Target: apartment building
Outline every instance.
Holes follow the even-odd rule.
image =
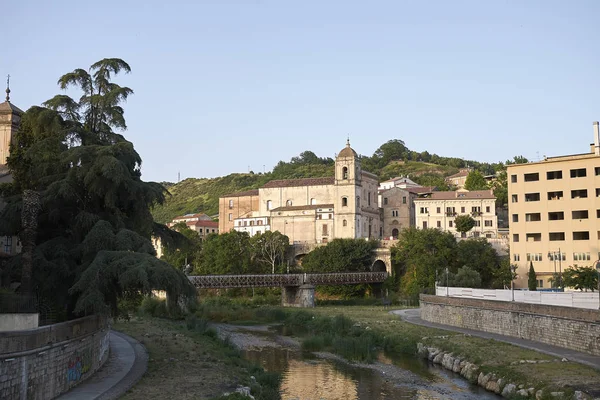
[[[598,122],[594,122],[594,142],[589,153],[551,157],[546,157],[543,161],[510,165],[507,169],[509,202],[510,240],[510,252],[511,262],[518,266],[517,273],[516,287],[527,287],[527,272],[531,261],[534,266],[540,288],[551,288],[549,280],[555,272],[559,272],[569,266],[592,266],[600,257],[600,135]]]
[[[496,238],[498,234],[497,220],[495,204],[496,198],[491,190],[469,191],[462,189],[455,191],[433,192],[422,195],[414,200],[416,217],[416,227],[424,229],[429,228],[436,228],[452,233],[456,238],[475,237]],[[464,235],[456,231],[455,216],[470,214],[476,222],[473,229]]]

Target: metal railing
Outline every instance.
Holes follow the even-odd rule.
[[[15,293],[0,293],[0,313],[36,313],[38,309],[38,301],[34,296]]]

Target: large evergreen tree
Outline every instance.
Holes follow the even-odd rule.
[[[164,202],[165,190],[160,184],[141,181],[141,159],[131,143],[114,131],[126,129],[122,104],[133,91],[113,82],[112,77],[122,71],[129,72],[131,67],[119,59],[104,59],[92,65],[89,70],[78,69],[61,77],[58,82],[62,90],[75,85],[84,93],[78,101],[66,95],[59,95],[46,102],[44,107],[32,107],[23,115],[21,127],[13,139],[8,165],[15,181],[3,190],[8,204],[0,214],[0,234],[21,234],[28,229],[36,229],[24,236],[35,241],[31,277],[32,287],[44,300],[62,308],[71,316],[111,309],[114,314],[120,296],[132,291],[148,292],[154,289],[165,289],[170,296],[193,296],[194,288],[183,274],[164,262],[157,259],[149,238],[156,228],[150,213],[151,206]],[[22,210],[26,210],[25,195],[32,190],[41,196],[35,218],[37,226],[25,226],[26,218],[21,219]],[[27,256],[27,251],[10,261],[16,271]]]

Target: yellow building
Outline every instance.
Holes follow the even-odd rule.
[[[291,243],[325,243],[335,238],[380,238],[382,234],[382,224],[377,200],[378,180],[376,175],[362,170],[358,155],[350,146],[349,141],[345,148],[340,151],[335,162],[335,175],[330,177],[280,180],[272,180],[257,190],[234,194],[221,197],[219,203],[219,231],[223,233],[233,229],[254,234],[268,230],[279,231],[289,237]]]
[[[538,287],[545,288],[551,287],[549,280],[554,272],[559,272],[569,266],[593,266],[594,262],[600,258],[599,247],[600,231],[600,137],[598,122],[594,122],[594,142],[589,153],[551,157],[547,157],[542,161],[523,164],[509,165],[507,171],[509,200],[510,252],[511,262],[518,266],[516,287],[527,287],[527,274],[530,262],[533,262],[538,281]]]

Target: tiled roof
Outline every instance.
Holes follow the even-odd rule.
[[[274,212],[277,211],[285,211],[306,210],[310,210],[324,208],[334,208],[334,204],[318,204],[316,205],[311,205],[293,206],[289,206],[279,207],[272,210],[270,210]]]
[[[254,190],[250,190],[239,192],[234,193],[221,196],[221,198],[236,197],[254,196],[258,196],[259,192],[258,189],[252,189]]]
[[[468,176],[468,175],[470,171],[461,170],[461,171],[455,174],[448,176],[447,179],[456,178],[464,177]]]
[[[270,181],[261,188],[292,187],[303,186],[313,186],[332,185],[336,182],[334,177],[323,177],[321,178],[310,178],[294,179],[278,180],[274,180]]]
[[[415,199],[415,201],[424,200],[440,200],[463,199],[494,199],[496,198],[493,194],[492,190],[479,190],[477,191],[446,191],[432,192],[430,196]]]
[[[407,188],[404,190],[408,190],[406,191],[417,194],[424,193],[429,193],[434,191],[436,187],[430,186],[427,187],[413,187]]]
[[[218,228],[218,222],[216,221],[203,220],[199,220],[197,221],[190,221],[186,223],[189,226],[205,227]]]

